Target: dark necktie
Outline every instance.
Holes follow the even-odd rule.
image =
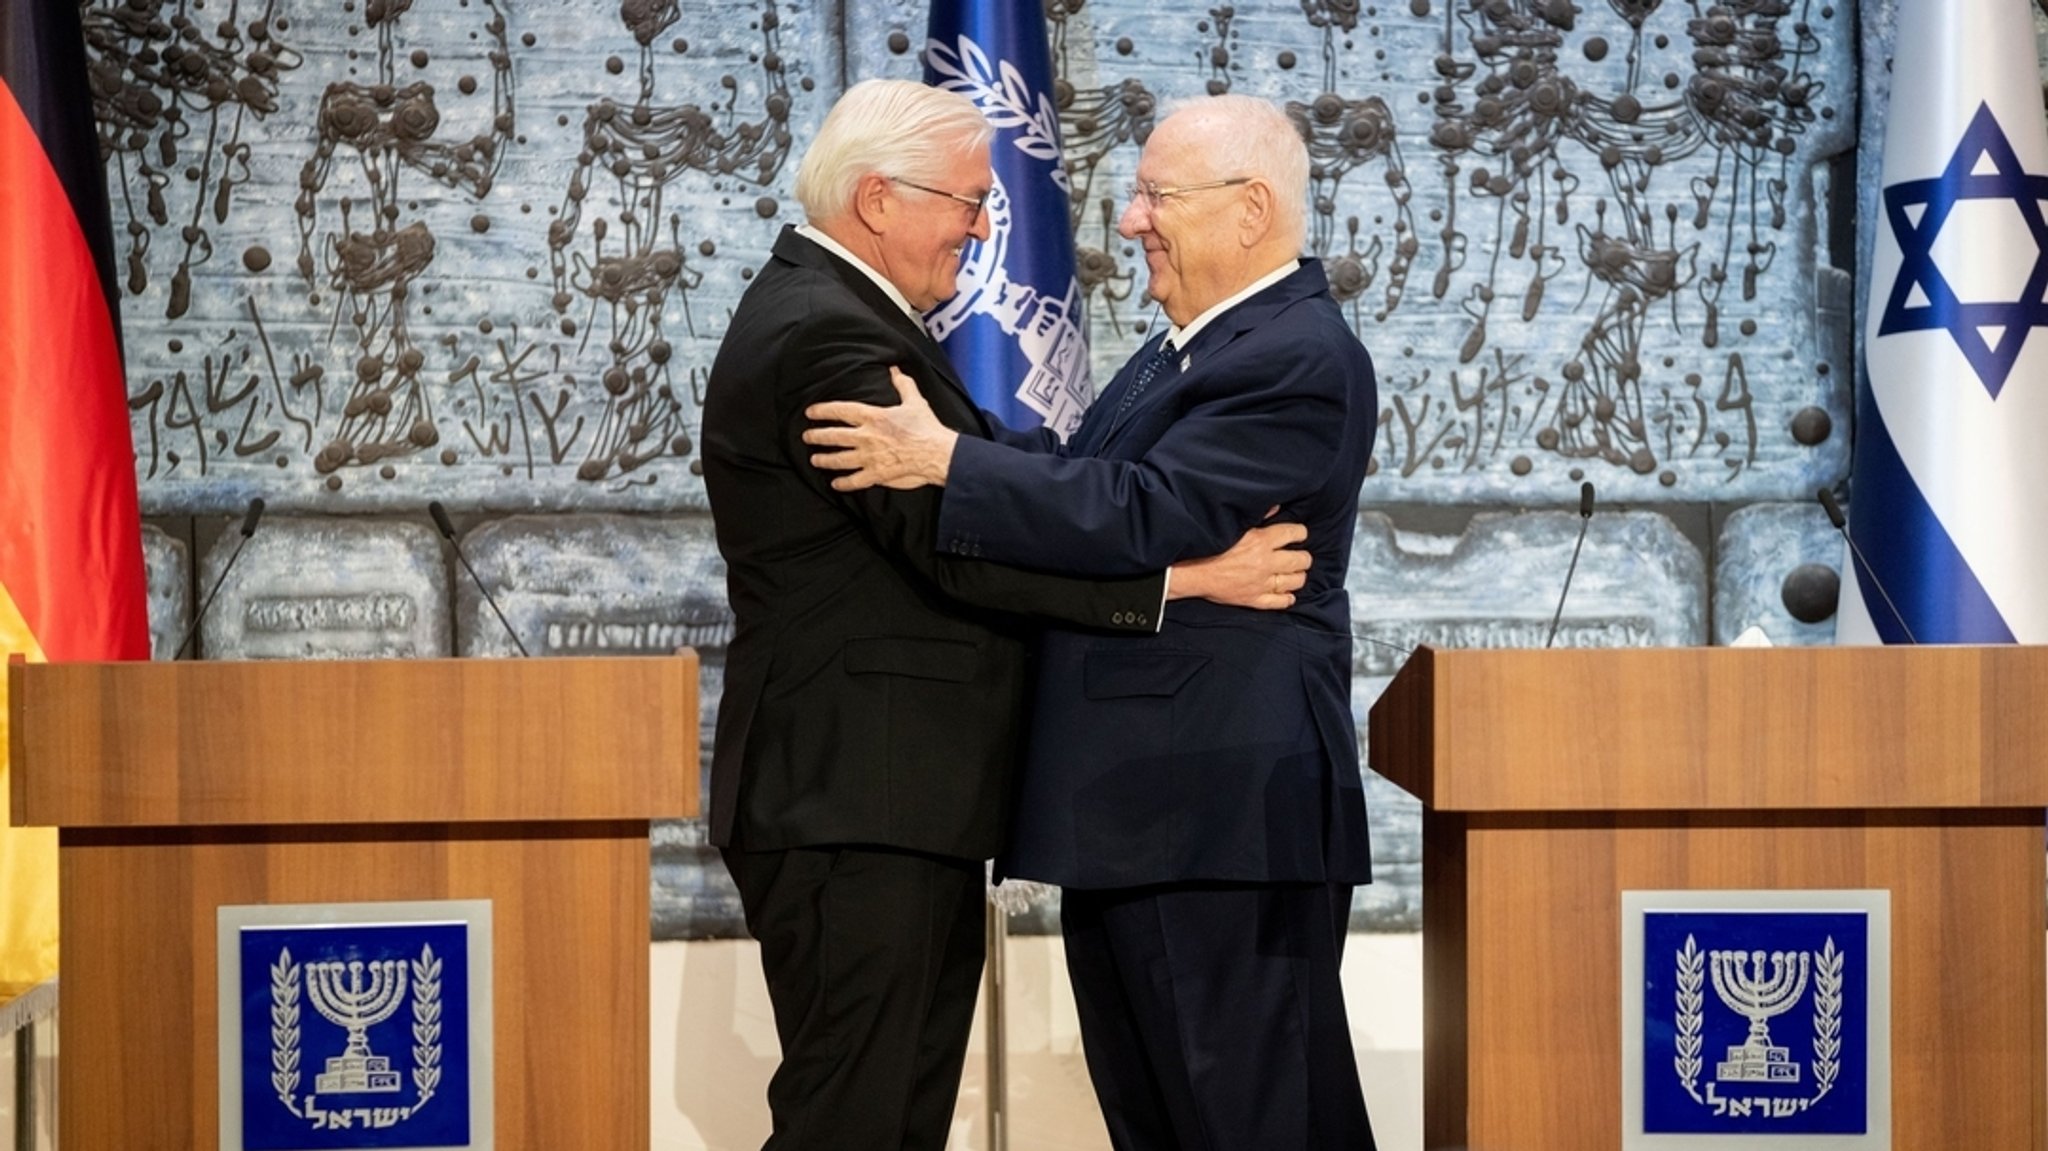
[[[1110,425],[1111,432],[1120,427],[1126,415],[1140,397],[1150,382],[1170,365],[1176,352],[1170,341],[1162,340],[1158,348],[1140,367],[1128,388],[1124,391]]]

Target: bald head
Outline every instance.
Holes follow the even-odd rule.
[[[1172,106],[1147,143],[1147,148],[1162,133],[1182,137],[1205,157],[1215,178],[1246,176],[1261,180],[1271,188],[1275,198],[1276,245],[1298,254],[1306,237],[1307,195],[1310,161],[1299,129],[1282,109],[1267,101],[1242,94],[1197,98]]]
[[[1137,171],[1139,189],[1118,225],[1123,236],[1141,242],[1150,276],[1147,290],[1176,325],[1183,325],[1299,256],[1305,239],[1308,156],[1300,133],[1284,113],[1270,103],[1241,95],[1198,99],[1179,106],[1152,131],[1143,148]]]

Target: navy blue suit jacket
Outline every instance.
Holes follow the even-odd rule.
[[[1379,414],[1372,362],[1330,295],[1320,263],[1305,261],[1288,277],[1210,322],[1118,418],[1122,397],[1160,342],[1154,339],[1110,382],[1066,447],[1037,452],[963,436],[956,449],[940,514],[939,539],[947,551],[1010,564],[1107,576],[1132,574],[1223,551],[1277,504],[1278,518],[1307,525],[1313,564],[1294,608],[1262,613],[1188,600],[1171,603],[1159,634],[1132,637],[1054,628],[1043,637],[1027,752],[1005,868],[1008,874],[1083,888],[1125,887],[1186,880],[1366,882],[1370,860],[1350,691],[1352,647],[1345,575]]]

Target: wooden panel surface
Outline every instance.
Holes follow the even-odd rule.
[[[14,823],[58,826],[176,826],[673,818],[697,813],[698,680],[696,655],[687,651],[674,656],[572,659],[41,664],[9,667]]]
[[[487,898],[493,902],[496,1145],[505,1151],[559,1151],[566,1148],[644,1149],[649,1141],[648,1013],[649,851],[645,822],[555,825],[375,827],[314,835],[274,829],[247,832],[65,832],[63,837],[64,1003],[60,1018],[60,1123],[66,1148],[208,1148],[218,1139],[216,907],[227,904]]]
[[[1486,1151],[1579,1151],[1620,1145],[1620,894],[1627,889],[1881,888],[1891,891],[1893,1147],[2041,1150],[2048,1132],[2048,1042],[2041,812],[2033,811],[1566,816],[1425,815],[1425,1146]]]
[[[2048,659],[2048,647],[1981,647],[1742,649],[1716,648],[1543,651],[1418,651],[1371,711],[1370,760],[1374,769],[1439,811],[1712,810],[2048,806]]]

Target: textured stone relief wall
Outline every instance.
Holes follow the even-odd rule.
[[[430,497],[473,507],[672,509],[702,505],[694,463],[697,395],[729,310],[780,224],[795,142],[808,136],[840,82],[829,11],[798,3],[567,2],[516,6],[494,0],[343,0],[339,3],[97,0],[84,7],[127,297],[124,314],[139,469],[150,513],[230,509],[259,492],[276,508],[340,513],[422,505]]]
[[[1143,136],[1174,99],[1228,90],[1283,102],[1311,144],[1312,243],[1380,367],[1385,407],[1376,462],[1387,499],[1441,503],[1562,500],[1588,475],[1627,500],[1745,500],[1804,492],[1845,469],[1851,338],[1846,272],[1826,252],[1832,163],[1854,145],[1854,12],[1829,4],[1766,0],[1714,5],[1633,0],[1599,3],[1417,0],[1374,7],[1345,0],[1173,6],[1052,0],[1055,61],[1068,100],[1063,115],[1098,376],[1112,370],[1157,318],[1142,300],[1141,261],[1113,229]],[[848,60],[858,74],[917,75],[918,4],[862,5]]]
[[[156,650],[168,655],[239,536],[220,520],[260,494],[272,507],[199,635],[207,658],[513,653],[512,643],[419,513],[433,499],[457,512],[469,555],[530,651],[562,654],[699,648],[709,740],[731,622],[695,466],[699,391],[732,307],[781,226],[801,217],[788,192],[805,142],[844,85],[872,75],[917,76],[926,7],[918,0],[90,0],[84,6],[114,212]],[[1873,185],[1875,141],[1857,138],[1857,97],[1881,96],[1891,7],[1816,0],[1269,0],[1243,5],[1047,0],[1094,371],[1103,380],[1161,318],[1143,294],[1142,260],[1113,230],[1144,137],[1176,99],[1227,89],[1285,103],[1314,156],[1311,240],[1382,376],[1381,429],[1354,569],[1359,719],[1414,643],[1540,644],[1578,523],[1579,481],[1595,482],[1602,498],[1557,642],[1607,645],[1724,642],[1755,623],[1779,643],[1826,642],[1838,551],[1810,495],[1846,475],[1855,363],[1849,215]],[[738,931],[731,889],[693,820],[657,829],[656,934],[666,938]],[[1383,883],[1360,897],[1359,923],[1415,927],[1416,813],[1371,779]]]
[[[451,654],[448,586],[438,538],[429,526],[375,517],[273,517],[245,541],[238,531],[224,532],[199,565],[199,587],[221,589],[201,622],[200,642],[209,659],[322,659],[445,658]]]

